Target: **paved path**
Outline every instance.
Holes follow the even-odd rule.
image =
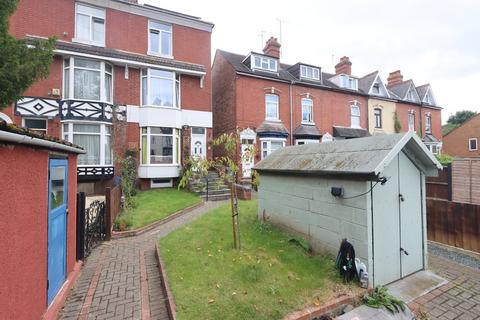
[[[439,275],[451,282],[423,296],[408,305],[413,309],[420,309],[428,314],[431,319],[447,320],[456,319],[462,320],[465,319],[480,319],[480,270],[460,264],[450,259],[458,260],[456,258],[436,255],[431,252],[429,255],[429,268]]]
[[[166,298],[165,293],[162,289],[158,266],[155,256],[155,242],[170,232],[200,216],[210,210],[226,202],[207,202],[202,206],[192,211],[142,235],[105,242],[94,250],[88,258],[74,287],[60,315],[60,319],[152,319],[169,320],[165,302]]]

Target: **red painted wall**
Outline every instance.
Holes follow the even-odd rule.
[[[7,319],[40,319],[47,307],[47,248],[48,226],[48,163],[49,155],[48,151],[21,146],[0,146],[0,181],[1,185],[0,200],[1,205],[0,214],[0,227],[2,231],[0,235],[0,255],[2,259],[0,266],[0,273],[2,277],[2,282],[0,286],[0,307],[2,318]],[[67,275],[72,271],[75,262],[76,242],[76,156],[70,155],[69,160],[68,208],[69,208],[67,232]]]

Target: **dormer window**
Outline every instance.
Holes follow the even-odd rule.
[[[319,81],[320,79],[320,72],[319,68],[309,67],[311,66],[306,66],[302,65],[301,68],[301,78],[315,80]]]
[[[406,100],[414,102],[418,102],[418,97],[417,99],[418,95],[416,93],[415,89],[412,87],[411,87],[408,92],[406,96]]]
[[[347,75],[341,75],[340,78],[340,86],[343,88],[345,88],[353,90],[357,90],[358,86],[358,80]]]
[[[379,83],[375,83],[372,88],[372,93],[375,94],[380,94],[380,85]]]
[[[254,55],[256,56],[252,56],[253,61],[252,68],[255,69],[259,69],[268,71],[273,72],[277,72],[277,60],[276,60],[272,58],[260,56]]]

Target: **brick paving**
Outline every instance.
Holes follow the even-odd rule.
[[[95,248],[86,261],[65,305],[60,314],[60,319],[150,319],[169,320],[166,304],[166,295],[161,285],[161,279],[155,255],[155,242],[170,232],[202,215],[226,202],[206,202],[204,205],[148,232],[139,236],[114,240],[106,242]]]
[[[444,256],[442,257],[429,252],[429,267],[437,274],[447,279],[449,283],[413,301],[408,305],[414,310],[420,310],[427,313],[430,319],[448,320],[457,319],[461,320],[480,319],[480,270],[468,266],[462,265]]]

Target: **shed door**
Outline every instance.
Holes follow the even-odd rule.
[[[401,267],[401,276],[404,277],[419,270],[423,269],[423,239],[422,232],[423,228],[422,209],[421,182],[421,177],[419,169],[415,167],[413,163],[409,160],[405,154],[399,153],[399,169],[400,209],[400,219],[401,247],[400,251]]]
[[[66,236],[67,214],[67,177],[68,169],[67,160],[51,159],[49,166],[49,189],[48,206],[49,210],[48,215],[48,288],[47,290],[48,300],[49,305],[65,281],[66,271]]]

